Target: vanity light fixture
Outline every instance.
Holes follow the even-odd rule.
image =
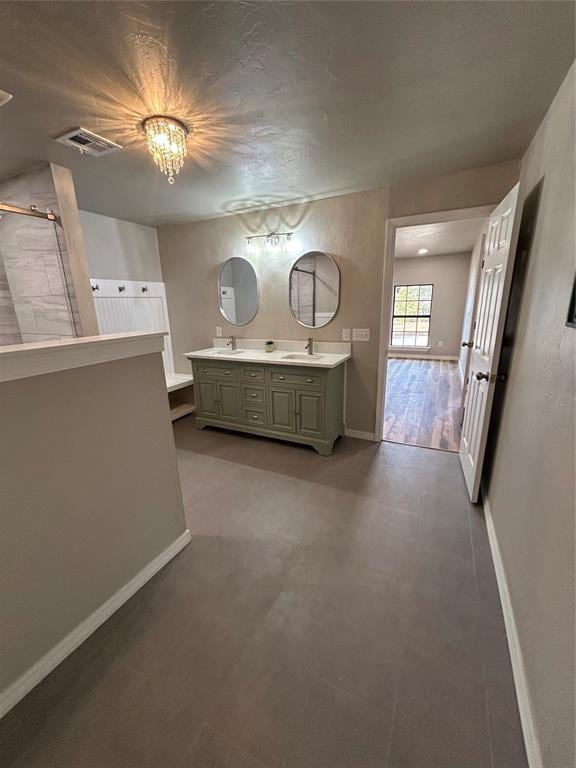
[[[184,124],[178,120],[167,116],[155,115],[145,119],[142,124],[147,139],[148,149],[160,171],[166,175],[170,184],[174,184],[176,176],[183,167],[184,159],[187,153],[186,138],[188,134],[188,130]]]
[[[424,255],[428,253],[430,251],[426,248],[420,248],[418,251],[418,255]]]
[[[245,238],[248,246],[252,245],[255,239],[265,238],[268,245],[274,248],[279,246],[282,238],[286,238],[286,242],[290,242],[293,236],[293,232],[285,232],[281,233],[271,232],[270,233],[257,235],[247,236]]]

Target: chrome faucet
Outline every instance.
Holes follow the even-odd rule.
[[[232,351],[236,351],[237,347],[237,337],[234,335],[230,335],[232,336],[229,336],[226,342],[226,346],[230,346]]]
[[[308,350],[308,355],[312,356],[314,354],[313,349],[313,338],[309,337],[305,346],[305,349]]]

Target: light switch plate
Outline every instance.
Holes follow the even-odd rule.
[[[216,337],[218,337],[218,338],[222,337],[222,327],[218,326],[216,328]]]
[[[350,341],[350,329],[346,328],[344,329],[342,329],[342,341]]]
[[[362,341],[366,342],[370,341],[370,329],[364,329],[354,328],[352,332],[352,337],[353,341]]]

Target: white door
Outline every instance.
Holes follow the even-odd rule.
[[[488,222],[487,222],[475,245],[472,253],[468,288],[462,330],[461,351],[459,357],[459,367],[462,379],[461,409],[463,414],[467,390],[469,371],[470,351],[473,344],[472,340],[478,299],[481,270],[481,265],[483,260]]]
[[[476,502],[478,497],[501,344],[514,259],[513,227],[518,193],[517,184],[492,213],[489,220],[484,257],[481,268],[473,342],[469,359],[467,392],[459,453],[466,483],[471,501]]]

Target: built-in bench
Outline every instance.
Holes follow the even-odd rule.
[[[174,421],[196,411],[193,386],[194,378],[192,374],[181,374],[173,373],[166,375],[166,383],[170,406],[170,412],[172,421]]]

